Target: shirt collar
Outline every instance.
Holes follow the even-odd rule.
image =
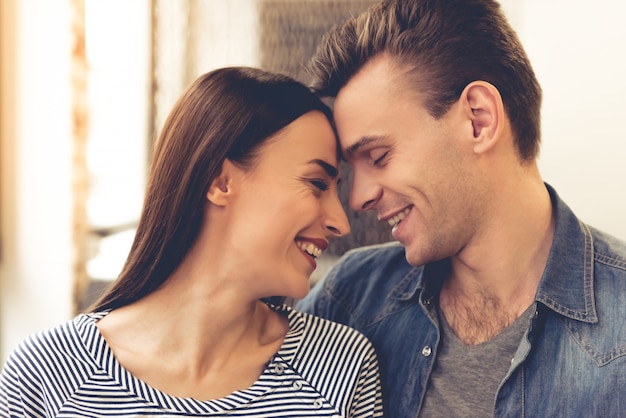
[[[546,184],[552,203],[555,220],[555,230],[553,240],[548,259],[535,299],[556,312],[573,319],[585,322],[594,323],[598,321],[593,292],[594,246],[592,235],[588,226],[580,221],[571,210],[559,197],[556,192],[550,185]]]

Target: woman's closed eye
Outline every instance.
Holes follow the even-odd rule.
[[[320,179],[313,179],[309,181],[311,184],[321,191],[325,191],[329,189],[329,187],[328,183],[324,180]]]

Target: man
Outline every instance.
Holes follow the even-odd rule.
[[[582,223],[541,178],[536,161],[539,147],[541,91],[524,49],[494,0],[388,0],[343,24],[326,35],[311,65],[318,93],[335,98],[334,115],[344,157],[354,170],[350,204],[356,211],[371,210],[391,226],[398,242],[350,251],[297,307],[359,329],[375,344],[381,363],[386,416],[393,417],[575,417],[626,417],[626,244]]]

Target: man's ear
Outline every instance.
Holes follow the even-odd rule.
[[[225,159],[222,165],[220,173],[212,182],[206,195],[207,199],[212,203],[218,206],[227,206],[232,194],[231,182],[234,174],[234,171],[239,169],[229,160]]]
[[[482,81],[474,81],[466,86],[461,95],[461,99],[465,106],[466,113],[471,120],[473,129],[474,146],[473,148],[475,153],[483,153],[492,148],[500,137],[504,119],[504,108],[501,96],[497,88],[488,82]]]

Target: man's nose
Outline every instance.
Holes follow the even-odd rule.
[[[382,188],[367,174],[355,167],[353,170],[353,179],[350,196],[350,205],[353,210],[358,211],[362,211],[371,210],[378,202],[382,194]]]

